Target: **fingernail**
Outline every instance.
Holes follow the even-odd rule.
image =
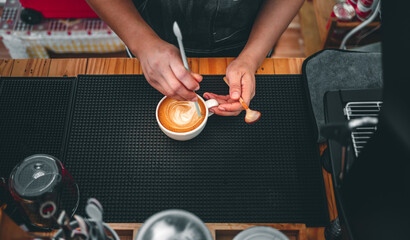
[[[199,84],[198,87],[194,90],[197,91],[201,88],[200,87]]]
[[[220,106],[217,108],[222,111],[226,111],[224,110],[226,109]]]
[[[196,97],[194,97],[191,101],[195,102],[196,101],[199,99]]]
[[[205,94],[204,97],[204,98],[208,100],[209,98],[209,96]]]
[[[235,92],[232,94],[232,98],[239,98],[240,96],[241,95],[237,92]]]
[[[209,109],[210,112],[214,113],[214,110],[213,109]]]

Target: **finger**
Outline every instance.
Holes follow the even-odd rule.
[[[208,100],[211,99],[210,94],[206,92],[206,93],[203,94],[203,97]]]
[[[239,72],[233,72],[235,73],[228,72],[226,76],[228,80],[229,84],[229,88],[230,96],[233,100],[238,100],[241,95],[241,86],[242,74]]]
[[[197,96],[194,92],[187,89],[185,87],[174,75],[171,71],[167,71],[163,76],[164,77],[164,81],[166,82],[168,86],[165,90],[166,90],[168,94],[167,96],[169,96],[175,99],[180,100],[193,101],[197,101]]]
[[[152,83],[149,84],[161,93],[166,96],[167,96],[167,92],[161,85],[154,83],[150,84]]]
[[[170,68],[174,74],[177,80],[181,82],[185,87],[187,89],[192,90],[190,91],[195,91],[199,90],[199,86],[198,82],[193,76],[183,65],[182,61],[180,60],[175,60],[170,62]]]
[[[207,92],[203,94],[203,95],[205,99],[214,99],[226,102],[226,101],[230,100],[230,96],[228,95],[219,95]]]
[[[233,112],[242,111],[242,106],[240,103],[240,102],[232,100],[229,95],[218,95],[211,93],[206,92],[204,95],[203,95],[205,99],[216,99],[219,103],[220,104],[218,107],[219,110],[229,112]]]
[[[237,115],[237,111],[239,114],[242,110],[242,107],[240,103],[231,99],[229,95],[218,95],[211,93],[207,92],[203,95],[205,99],[213,99],[217,100],[220,105],[217,107],[211,108],[212,111],[219,113],[219,115],[230,116]]]
[[[235,112],[240,111],[238,112],[242,111],[242,106],[240,102],[236,102],[232,103],[225,103],[218,106],[218,109],[223,111],[230,112]]]
[[[169,66],[165,66],[161,68],[154,69],[148,65],[148,67],[144,65],[143,70],[145,76],[150,85],[152,86],[166,96],[170,97],[177,100],[182,101],[189,100],[187,101],[194,100],[194,102],[197,98],[196,94],[191,91],[188,91],[176,78]],[[163,70],[159,73],[158,70]]]
[[[241,112],[242,111],[231,112],[223,111],[215,107],[216,108],[211,109],[213,110],[215,114],[222,116],[236,116],[240,114]]]
[[[209,111],[210,112],[215,113],[215,112],[217,109],[217,107],[213,107],[208,109]]]
[[[242,98],[245,102],[248,106],[249,105],[252,98],[254,97],[255,93],[255,76],[250,74],[245,74],[242,78]]]
[[[183,98],[179,96],[171,96],[167,94],[166,96],[170,98],[174,99],[178,101],[188,101]]]
[[[202,81],[203,79],[202,75],[198,74],[199,73],[190,72],[191,74],[198,83]]]

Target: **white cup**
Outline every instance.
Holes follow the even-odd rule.
[[[158,113],[159,107],[161,104],[167,97],[165,96],[161,99],[157,106],[156,111],[156,119],[159,126],[162,131],[169,137],[175,140],[184,141],[192,139],[201,133],[203,129],[204,129],[207,122],[208,117],[212,116],[213,114],[212,112],[208,112],[210,108],[218,106],[220,104],[214,99],[212,99],[205,101],[198,95],[198,101],[202,101],[204,103],[206,112],[205,113],[205,118],[203,122],[196,128],[193,130],[186,132],[180,133],[182,132],[174,132],[167,129],[163,126],[159,120]]]

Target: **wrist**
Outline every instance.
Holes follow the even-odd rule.
[[[154,33],[149,33],[151,32],[142,33],[141,32],[133,34],[132,39],[128,40],[127,46],[130,50],[135,56],[135,57],[140,58],[140,56],[144,54],[145,51],[154,48],[154,44],[155,46],[159,41],[163,41]]]
[[[248,59],[248,62],[252,62],[253,63],[255,67],[255,71],[260,67],[266,58],[266,57],[271,49],[272,48],[267,47],[262,44],[257,45],[255,42],[249,42],[248,40],[248,42],[238,57],[245,58],[243,59]]]
[[[237,61],[238,60],[246,63],[247,66],[255,72],[259,68],[260,64],[258,58],[254,54],[245,52],[244,51],[240,53],[241,54],[237,57]]]

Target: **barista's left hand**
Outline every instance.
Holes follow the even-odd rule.
[[[229,95],[218,95],[208,92],[203,95],[205,99],[215,99],[221,104],[217,107],[212,108],[209,110],[218,115],[227,116],[235,116],[239,114],[243,109],[241,103],[238,101],[240,96],[248,106],[251,100],[255,95],[255,73],[257,69],[257,64],[251,61],[247,61],[246,57],[240,56],[230,63],[226,70],[226,76],[230,86],[229,91]]]

